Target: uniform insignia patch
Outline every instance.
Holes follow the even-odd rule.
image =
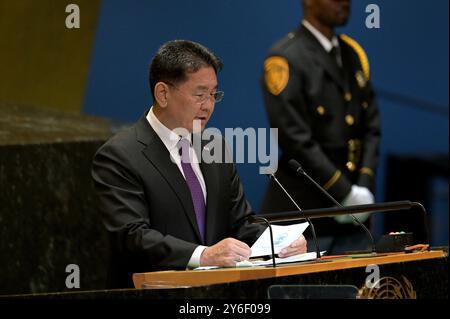
[[[285,88],[289,81],[289,66],[287,61],[285,58],[277,56],[267,58],[264,64],[264,74],[266,86],[270,93],[274,95],[279,95]]]
[[[355,77],[357,81],[358,85],[360,88],[364,88],[366,85],[366,79],[362,71],[361,72],[360,70],[355,73]]]

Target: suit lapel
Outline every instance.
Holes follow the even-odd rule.
[[[308,29],[301,24],[299,31],[299,36],[303,37],[303,38],[306,43],[309,50],[312,51],[312,55],[317,63],[323,67],[325,71],[329,74],[338,85],[343,91],[345,88],[345,80],[341,71],[339,67],[335,61],[333,61],[332,57],[328,54],[320,43]]]
[[[198,238],[201,243],[201,239],[197,224],[196,217],[193,205],[191,194],[184,178],[177,165],[171,161],[169,152],[161,140],[148,122],[144,114],[137,123],[136,128],[137,140],[146,146],[141,150],[146,159],[150,161],[169,185],[180,202]]]

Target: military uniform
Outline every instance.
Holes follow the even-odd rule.
[[[305,26],[301,25],[299,29],[290,33],[272,47],[264,65],[264,74],[262,82],[265,103],[271,127],[278,128],[278,136],[282,153],[277,176],[303,209],[334,206],[331,202],[303,177],[298,175],[289,168],[288,163],[289,159],[296,159],[308,174],[329,192],[337,201],[341,201],[349,194],[352,184],[363,186],[374,192],[375,180],[375,169],[377,164],[380,133],[379,115],[370,81],[369,64],[363,49],[352,39],[344,35],[338,36],[342,68]],[[262,206],[262,212],[290,211],[296,209],[272,181],[271,181]],[[360,229],[352,224],[341,225],[335,222],[333,218],[314,219],[317,236],[348,234]]]

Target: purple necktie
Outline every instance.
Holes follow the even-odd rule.
[[[180,151],[181,159],[181,164],[184,175],[187,183],[190,190],[195,212],[198,226],[202,241],[204,244],[205,226],[205,212],[206,210],[204,196],[200,183],[191,165],[189,156],[189,152],[190,142],[185,139],[181,139],[177,145]]]

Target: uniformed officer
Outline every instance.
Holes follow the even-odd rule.
[[[327,190],[333,197],[344,205],[368,204],[374,202],[375,173],[378,157],[380,134],[379,114],[370,81],[369,63],[365,52],[355,40],[343,34],[337,35],[333,29],[346,23],[350,10],[350,0],[303,0],[304,19],[298,29],[290,33],[272,47],[264,65],[263,87],[265,103],[271,126],[279,128],[279,141],[282,152],[277,177],[293,195],[302,209],[329,207],[334,205],[304,177],[296,175],[288,166],[289,159],[296,159],[308,174]],[[349,215],[333,218],[314,219],[314,223],[321,247],[332,253],[367,248],[368,240],[361,228],[355,225]],[[271,181],[262,206],[262,212],[290,211],[296,209],[275,184]],[[365,221],[368,217],[357,214],[361,221]]]

